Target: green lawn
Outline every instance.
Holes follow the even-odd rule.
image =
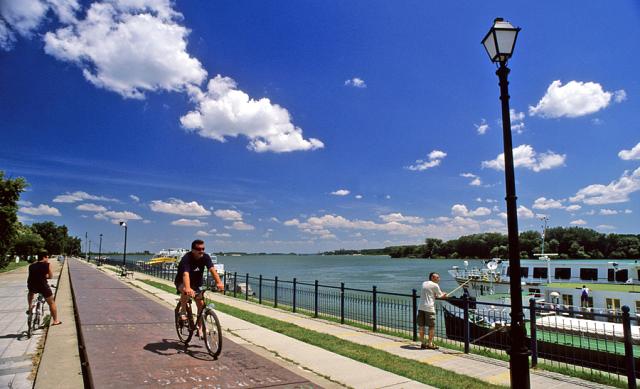
[[[25,261],[21,261],[17,263],[14,262],[16,261],[11,261],[13,262],[8,263],[8,265],[0,269],[0,273],[11,271],[16,269],[22,267],[29,265],[29,262]]]
[[[640,285],[622,284],[607,284],[605,283],[599,284],[571,283],[554,282],[549,284],[545,284],[545,286],[550,287],[562,288],[575,289],[581,289],[583,285],[586,285],[590,290],[624,292],[640,292]]]

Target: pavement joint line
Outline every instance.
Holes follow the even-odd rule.
[[[32,371],[32,365],[27,365],[29,366],[16,367],[12,368],[0,369],[0,376],[12,375],[15,374],[24,373],[28,373]]]
[[[10,363],[26,361],[31,361],[31,356],[29,355],[24,355],[20,356],[0,358],[0,364]]]

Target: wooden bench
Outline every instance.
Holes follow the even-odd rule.
[[[120,277],[133,279],[134,277],[134,272],[132,271],[127,270],[126,268],[122,267],[121,270]]]

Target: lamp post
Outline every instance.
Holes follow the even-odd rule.
[[[88,257],[88,232],[85,232],[85,239],[84,243],[85,247],[85,259],[89,258]]]
[[[91,258],[90,259],[91,247],[91,240],[88,241],[88,246],[87,261],[90,262]]]
[[[526,336],[525,331],[521,289],[521,272],[518,233],[516,195],[509,102],[508,83],[507,79],[510,71],[506,65],[513,52],[517,36],[521,28],[515,28],[509,23],[500,18],[496,18],[493,25],[482,41],[485,48],[492,62],[499,64],[496,73],[499,79],[500,97],[502,108],[503,141],[504,145],[504,167],[505,171],[508,237],[510,275],[511,327],[510,331],[511,347],[509,351],[510,359],[510,382],[512,388],[526,389],[530,388],[530,381],[528,359],[530,353],[525,343]]]
[[[103,233],[99,234],[99,239],[100,237],[99,244],[99,252],[97,264],[99,267],[101,264],[101,248]]]
[[[123,258],[123,262],[122,266],[125,267],[126,265],[126,254],[127,236],[127,226],[126,222],[122,221],[119,224],[124,227],[124,247]]]

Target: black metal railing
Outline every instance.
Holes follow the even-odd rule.
[[[633,355],[640,355],[640,335],[637,318],[629,316],[629,308],[625,306],[618,312],[605,314],[573,309],[565,309],[558,305],[551,307],[531,299],[529,305],[523,307],[527,318],[527,340],[531,354],[531,364],[533,368],[541,361],[549,365],[627,380],[629,388],[636,388],[636,372],[640,367],[640,360]],[[417,313],[418,295],[414,288],[410,294],[394,293],[379,291],[375,285],[370,289],[349,288],[343,283],[338,286],[323,285],[318,282],[303,282],[296,279],[287,280],[226,271],[222,277],[227,295],[307,315],[418,341]],[[478,302],[463,296],[436,303],[436,336],[440,342],[459,347],[467,354],[472,350],[503,354],[509,351],[510,305]],[[171,281],[175,278],[175,269],[154,265],[127,263],[125,270],[133,270]],[[122,266],[120,261],[104,260],[100,262]],[[213,282],[207,274],[206,283]]]

